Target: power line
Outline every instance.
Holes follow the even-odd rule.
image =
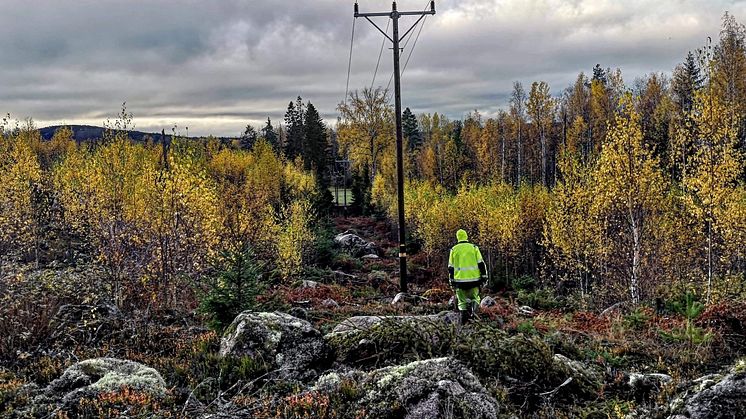
[[[349,85],[351,70],[351,65],[353,49],[354,38],[356,18],[353,17],[353,21],[351,38],[348,65],[346,86],[344,99],[343,101],[346,105],[349,91]]]
[[[413,33],[410,33],[404,43],[404,45],[402,48],[402,50],[406,49],[407,46],[412,37]],[[389,89],[394,77],[394,72],[392,69],[392,73],[391,75],[388,83],[386,89],[387,90]]]
[[[409,54],[406,61],[401,73],[402,76],[411,57],[421,32],[424,27],[425,22],[429,16],[426,14],[422,20],[421,24],[414,42],[412,49],[410,49]],[[410,31],[402,49],[406,49],[407,46],[412,37],[413,33]],[[392,71],[392,74],[387,85],[386,90],[390,88],[391,83],[393,80],[394,74]],[[423,9],[423,12],[427,11],[430,6],[430,1],[428,1],[426,5]]]
[[[435,14],[435,1],[429,1],[430,9],[419,12],[398,11],[396,2],[393,2],[391,12],[359,13],[359,7],[357,1],[354,6],[354,16],[365,18],[382,33],[384,37],[392,41],[393,45],[394,85],[396,136],[397,196],[398,216],[399,265],[400,294],[406,294],[408,286],[407,269],[407,255],[405,217],[403,156],[403,136],[401,102],[400,67],[400,41],[410,35],[410,39],[413,31],[426,15]],[[382,30],[372,21],[369,17],[385,17],[390,19],[393,26],[392,37]],[[419,16],[418,20],[400,37],[399,30],[399,19],[403,16]]]
[[[421,33],[427,19],[428,15],[425,15],[425,16],[416,36],[412,47],[409,52],[409,54],[402,70],[402,76],[406,70],[408,63],[409,62]]]
[[[372,90],[375,82],[381,59],[383,50],[386,42],[386,38],[382,39],[382,44],[379,53],[378,59],[373,77],[370,88]],[[386,30],[383,32],[387,33],[391,22],[390,18],[387,22]]]

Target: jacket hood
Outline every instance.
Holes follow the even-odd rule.
[[[468,236],[466,231],[462,229],[459,229],[456,234],[456,237],[459,242],[466,241],[468,240]]]

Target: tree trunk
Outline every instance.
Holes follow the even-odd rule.
[[[546,173],[547,163],[546,143],[546,139],[545,134],[542,129],[540,140],[541,144],[541,158],[542,166],[541,170],[542,182],[544,186],[548,186]]]
[[[631,270],[630,287],[631,300],[633,305],[637,305],[639,302],[639,285],[641,256],[641,228],[633,213],[633,210],[630,205],[629,212],[633,243],[632,262]]]
[[[501,136],[501,181],[505,182],[505,175],[504,177],[505,169],[505,137],[502,133]]]
[[[522,154],[522,139],[521,124],[519,120],[518,127],[518,133],[517,156],[517,186],[521,187],[520,186],[522,179],[521,180],[522,170],[522,164],[521,160]]]

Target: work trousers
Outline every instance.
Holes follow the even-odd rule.
[[[471,302],[475,302],[478,306],[481,300],[479,294],[479,286],[467,289],[456,288],[455,291],[458,303],[458,310],[468,310]]]

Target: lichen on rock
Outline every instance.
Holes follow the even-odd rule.
[[[100,394],[120,391],[126,388],[142,393],[155,398],[163,398],[166,394],[166,384],[162,377],[155,369],[134,361],[111,358],[96,358],[78,362],[70,367],[58,378],[51,382],[43,392],[43,396],[48,400],[61,403],[66,406],[73,405],[83,398],[95,398]]]
[[[343,374],[331,373],[320,377],[315,387],[316,391],[333,394],[341,391],[343,381],[354,381],[361,391],[353,409],[365,407],[368,417],[402,417],[413,419],[458,417],[479,418],[495,418],[503,409],[495,398],[491,396],[473,373],[461,361],[448,357],[415,361],[407,364],[382,368],[365,373],[358,371]]]
[[[746,417],[746,371],[739,372],[736,366],[728,374],[718,380],[708,379],[708,386],[698,385],[687,394],[682,395],[671,403],[671,419],[681,415],[690,419],[739,418]]]

